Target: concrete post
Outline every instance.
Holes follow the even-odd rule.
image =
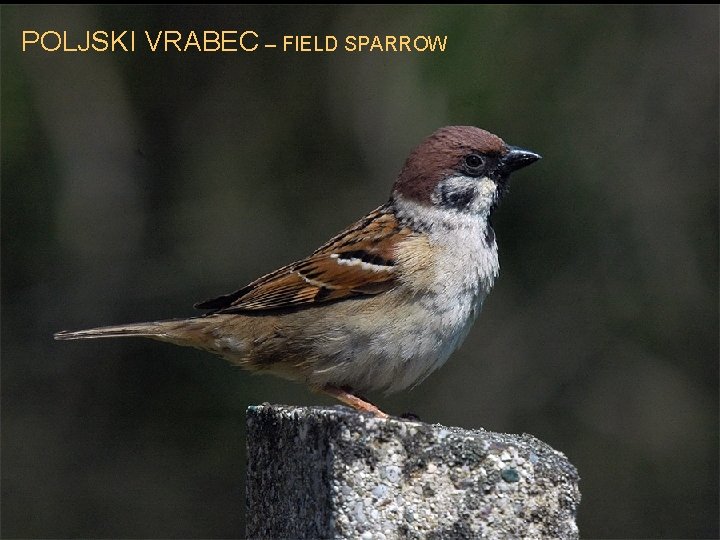
[[[341,407],[296,407],[263,405],[248,409],[247,537],[259,539],[300,539],[341,538],[380,539],[403,538],[432,539],[465,538],[579,538],[575,519],[580,497],[577,471],[564,455],[530,435],[514,435],[462,429],[394,419],[382,420]]]

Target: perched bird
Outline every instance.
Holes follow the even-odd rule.
[[[306,384],[357,409],[383,417],[388,416],[357,394],[375,390],[395,392],[417,384],[443,364],[465,338],[498,274],[497,243],[489,218],[507,190],[509,174],[540,159],[538,154],[508,145],[496,135],[475,127],[453,126],[439,129],[412,150],[394,184],[389,201],[341,232],[306,258],[283,267],[256,280],[235,292],[196,304],[196,308],[211,310],[203,316],[188,318],[112,326],[54,334],[58,340],[137,336],[208,350],[250,371],[267,372]]]

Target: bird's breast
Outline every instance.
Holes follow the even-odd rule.
[[[493,238],[490,243],[482,223],[468,220],[464,227],[440,230],[410,238],[398,248],[399,273],[401,284],[397,291],[398,301],[388,304],[397,306],[389,311],[396,313],[395,324],[403,329],[395,334],[395,374],[387,391],[399,390],[418,383],[443,364],[467,336],[498,273],[497,247]]]
[[[482,300],[490,290],[499,271],[497,248],[494,235],[487,221],[473,216],[465,216],[463,220],[453,226],[438,226],[426,233],[410,236],[398,246],[396,257],[398,261],[398,276],[403,285],[416,291],[418,295],[436,300],[442,298],[464,300],[477,297],[474,303]]]

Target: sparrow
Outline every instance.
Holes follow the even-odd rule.
[[[499,272],[497,241],[490,218],[508,189],[509,174],[538,160],[539,154],[509,145],[492,133],[472,126],[451,126],[438,129],[412,150],[394,184],[389,200],[329,240],[306,258],[273,271],[234,292],[194,305],[209,312],[196,317],[129,324],[55,333],[55,339],[66,340],[118,337],[143,337],[201,349],[220,355],[233,364],[257,373],[267,373],[304,383],[315,391],[329,395],[354,408],[385,419],[388,415],[360,396],[367,391],[397,392],[417,384],[441,366],[466,337]]]

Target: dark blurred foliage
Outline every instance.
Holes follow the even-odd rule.
[[[472,334],[451,361],[412,392],[373,398],[394,414],[412,410],[426,421],[534,434],[567,454],[582,475],[579,523],[583,537],[718,537],[718,6],[488,7],[6,7],[2,8],[2,537],[239,537],[244,531],[244,410],[263,401],[299,404],[331,403],[298,385],[242,372],[205,353],[142,340],[59,343],[49,337],[56,330],[194,314],[192,302],[232,290],[271,269],[306,254],[336,231],[386,199],[392,181],[411,146],[441,125],[476,124],[543,155],[544,160],[519,174],[495,221],[501,254],[502,274]],[[21,29],[82,31],[92,29],[161,29],[252,28],[270,42],[285,34],[448,34],[446,54],[178,53],[52,54],[20,53]]]

